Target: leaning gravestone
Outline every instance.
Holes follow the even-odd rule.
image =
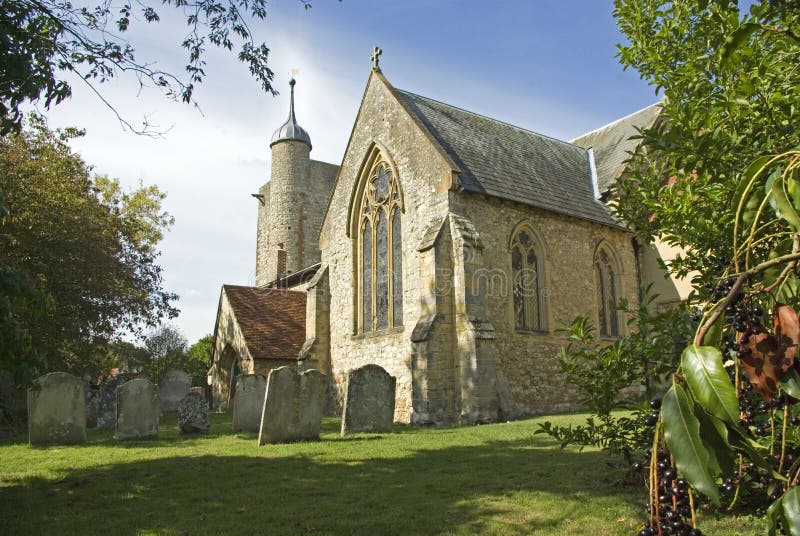
[[[201,387],[190,388],[190,390],[177,405],[178,421],[180,433],[185,434],[207,434],[210,428],[209,417],[209,406]]]
[[[32,389],[28,391],[28,417],[29,439],[31,445],[84,443],[86,438],[85,403],[83,389],[83,382],[80,378],[61,372],[54,372],[43,376],[38,380],[40,388],[38,391]]]
[[[324,401],[325,387],[325,377],[320,371],[313,369],[300,374],[288,367],[281,367],[271,371],[268,378],[262,413],[259,435],[259,445],[303,440],[318,439],[320,430]]]
[[[159,382],[159,396],[162,412],[173,412],[177,411],[178,403],[189,393],[191,386],[191,377],[186,372],[179,370],[170,370],[163,376]]]
[[[160,410],[158,396],[154,385],[147,378],[139,378],[128,381],[117,389],[117,413],[115,438],[119,440],[157,438]]]
[[[243,375],[238,377],[234,398],[233,421],[233,432],[235,433],[240,431],[259,432],[267,381],[266,377],[262,375]]]
[[[395,404],[395,397],[396,379],[380,366],[369,364],[348,372],[347,378],[341,431],[341,435],[356,433],[392,432],[392,428]]]
[[[123,384],[133,378],[134,375],[129,373],[119,373],[115,377],[106,379],[100,386],[97,395],[97,428],[102,429],[111,430],[115,429],[117,410],[116,406],[117,398],[117,389]]]

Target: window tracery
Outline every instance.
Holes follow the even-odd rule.
[[[377,158],[366,176],[366,181],[360,201],[358,242],[356,250],[358,254],[358,291],[359,295],[358,332],[368,332],[402,326],[402,197],[395,173],[385,159]]]
[[[609,337],[617,337],[620,333],[617,307],[618,301],[618,292],[619,270],[615,259],[605,245],[597,250],[595,257],[595,271],[597,283],[598,313],[598,319],[601,335]]]

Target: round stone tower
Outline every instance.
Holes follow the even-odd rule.
[[[303,268],[314,262],[313,255],[308,249],[307,244],[316,244],[316,238],[309,227],[304,210],[308,193],[308,183],[310,168],[310,151],[312,147],[309,134],[297,123],[294,108],[294,93],[295,79],[290,79],[291,92],[289,116],[285,123],[274,132],[270,145],[271,151],[271,179],[269,183],[269,197],[264,199],[268,213],[266,224],[267,239],[264,272],[257,275],[257,284],[262,285]]]

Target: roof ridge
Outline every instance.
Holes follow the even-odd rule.
[[[480,118],[504,125],[539,137],[547,139],[585,151],[583,148],[569,141],[563,140],[510,123],[481,114],[441,101],[405,90],[395,88],[396,91],[416,97],[420,98],[464,112]]]
[[[606,124],[587,132],[573,138],[570,143],[574,144],[576,140],[583,138],[611,127],[631,118],[644,111],[659,105],[664,101],[662,99],[654,103],[644,107],[625,116],[616,119]]]

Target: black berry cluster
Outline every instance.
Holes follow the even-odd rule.
[[[689,498],[689,486],[685,480],[677,477],[677,473],[672,464],[672,459],[669,452],[664,449],[659,449],[656,454],[657,499],[657,504],[647,503],[646,508],[649,515],[648,521],[638,534],[640,536],[702,536],[702,532],[691,524],[691,510]],[[645,424],[652,427],[657,421],[661,403],[661,399],[655,398],[649,402],[649,406],[655,412],[645,417]],[[633,471],[640,473],[649,468],[653,457],[652,449],[648,448],[645,452],[645,462],[635,462],[632,467]]]

